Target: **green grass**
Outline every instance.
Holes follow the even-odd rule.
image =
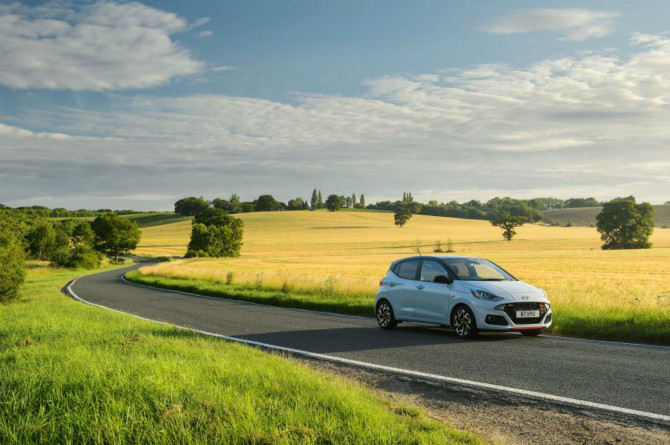
[[[160,325],[78,303],[62,295],[59,290],[63,284],[82,272],[33,269],[25,286],[23,301],[0,307],[0,443],[289,443],[480,443],[478,437],[455,430],[427,417],[414,407],[394,404],[357,383],[316,371],[289,359],[267,354],[252,348]]]
[[[189,221],[193,217],[180,215],[172,212],[147,212],[145,213],[141,213],[125,215],[121,215],[123,217],[137,222],[140,228],[152,227],[184,221]]]
[[[572,208],[548,210],[542,212],[545,221],[549,223],[564,226],[570,223],[576,226],[595,226],[596,222],[596,217],[603,207],[586,207],[584,208]],[[670,227],[670,205],[654,205],[655,215],[655,223],[656,227]]]
[[[120,217],[135,221],[137,222],[140,228],[152,227],[185,221],[188,221],[193,217],[180,215],[173,212],[144,212],[142,213],[128,214],[120,215]],[[96,217],[56,217],[48,219],[54,221],[72,220],[77,221],[93,221]]]
[[[278,290],[240,284],[227,285],[224,283],[198,279],[144,275],[135,270],[125,275],[127,280],[136,283],[156,287],[181,291],[222,298],[261,303],[274,306],[306,309],[339,313],[353,315],[374,316],[373,304],[375,300],[370,301],[359,296],[350,296],[316,290],[310,293],[284,292]]]
[[[584,338],[637,342],[664,345],[670,345],[670,326],[666,310],[636,310],[632,307],[611,307],[593,308],[575,307],[561,303],[553,305],[553,324],[547,333]],[[373,307],[374,301],[373,297],[348,296],[336,293],[313,292],[309,293],[283,292],[271,289],[260,289],[247,285],[227,285],[221,282],[199,279],[143,275],[136,271],[126,274],[127,280],[140,284],[216,297],[261,303],[275,306],[299,308],[368,316],[374,316]]]

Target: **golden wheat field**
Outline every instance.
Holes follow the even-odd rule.
[[[422,254],[431,254],[440,241],[444,251],[450,238],[455,254],[481,256],[496,262],[518,278],[544,288],[557,309],[569,307],[631,313],[653,311],[670,319],[670,229],[657,229],[652,237],[653,248],[644,250],[601,251],[599,236],[595,229],[584,227],[553,227],[531,224],[519,228],[517,237],[511,242],[503,241],[500,230],[483,221],[415,215],[403,229],[393,225],[393,214],[363,211],[317,212],[297,212],[252,213],[239,215],[245,222],[244,248],[239,258],[178,260],[143,269],[142,274],[210,280],[224,282],[229,271],[233,271],[235,284],[248,284],[265,288],[310,293],[321,290],[365,298],[374,296],[381,278],[392,260],[416,253],[418,244]],[[190,222],[182,222],[144,229],[142,243],[135,252],[140,255],[183,255],[190,235]]]

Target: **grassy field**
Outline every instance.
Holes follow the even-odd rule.
[[[503,241],[500,230],[483,221],[423,216],[415,216],[403,229],[393,226],[393,214],[364,212],[279,212],[242,214],[245,224],[245,243],[240,258],[179,260],[142,269],[140,279],[156,284],[171,279],[170,285],[196,291],[208,288],[210,293],[266,301],[274,304],[321,308],[353,313],[371,313],[371,306],[380,280],[392,260],[416,253],[417,240],[422,244],[422,253],[432,253],[439,239],[445,248],[447,240],[451,239],[456,254],[483,256],[501,265],[515,276],[545,289],[553,304],[556,315],[552,332],[568,335],[670,344],[670,229],[656,229],[652,239],[654,249],[603,252],[596,229],[585,227],[553,227],[529,224],[518,230],[518,236],[511,242]],[[184,222],[144,230],[142,244],[135,252],[146,255],[179,255],[184,254],[190,231],[190,223]],[[225,285],[228,273],[232,273],[232,286]]]
[[[576,226],[595,226],[596,222],[596,217],[603,207],[588,207],[584,208],[572,208],[549,210],[542,212],[545,221],[551,224],[556,224],[564,226],[570,223]],[[658,227],[670,227],[670,205],[654,205],[655,215],[655,225]]]
[[[149,212],[145,213],[141,213],[125,215],[121,217],[136,221],[141,228],[152,227],[186,221],[191,222],[192,217],[176,214],[172,212]]]
[[[338,443],[482,443],[476,436],[457,431],[431,419],[415,406],[394,404],[357,383],[310,369],[291,360],[267,354],[251,348],[148,322],[75,302],[60,293],[60,287],[82,272],[36,267],[30,271],[22,302],[0,306],[0,443]]]
[[[140,228],[153,227],[161,225],[170,224],[185,221],[190,221],[192,217],[179,215],[172,212],[147,212],[143,213],[120,215],[123,218],[129,219],[137,222]],[[72,220],[93,221],[95,217],[59,217],[55,218],[48,218],[53,221]]]

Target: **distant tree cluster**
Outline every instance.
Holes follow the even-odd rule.
[[[114,213],[121,215],[141,213],[135,210],[128,209],[120,210],[102,209],[92,210],[86,209],[72,210],[68,210],[64,208],[57,208],[53,209],[43,206],[22,206],[13,208],[0,203],[0,210],[10,211],[31,218],[72,218],[95,217],[105,213]]]
[[[333,212],[342,208],[359,209],[366,209],[365,195],[361,194],[359,199],[356,194],[346,195],[329,195],[325,202],[321,190],[314,189],[309,202],[301,197],[292,198],[286,203],[279,201],[269,194],[265,194],[252,201],[242,202],[237,194],[232,194],[229,199],[215,198],[211,202],[202,197],[188,197],[178,200],[174,205],[175,213],[186,216],[195,216],[209,208],[217,208],[231,214],[254,212],[282,211],[314,210],[327,208]],[[331,203],[330,209],[327,204],[329,197]],[[332,205],[335,201],[338,205]]]

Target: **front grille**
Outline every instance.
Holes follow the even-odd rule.
[[[523,325],[524,324],[535,324],[539,323],[546,313],[547,309],[546,305],[543,303],[523,302],[525,303],[513,303],[505,304],[503,310],[510,318],[515,324]],[[516,314],[517,310],[540,310],[540,317],[532,318],[523,318],[517,319]]]

